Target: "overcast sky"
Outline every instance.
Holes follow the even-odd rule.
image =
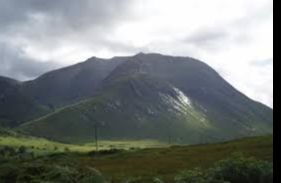
[[[22,80],[30,79],[50,70],[82,61],[93,56],[107,58],[124,55],[133,55],[139,52],[154,52],[171,55],[196,57],[210,65],[215,69],[234,86],[252,98],[271,106],[273,105],[273,0],[0,0],[0,75],[8,76]]]

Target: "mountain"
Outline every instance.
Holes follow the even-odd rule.
[[[24,121],[27,121],[41,116],[44,114],[46,114],[48,110],[39,104],[34,101],[30,97],[25,95],[22,91],[21,89],[22,85],[23,84],[13,79],[2,77],[0,77],[0,126],[5,126],[13,127],[18,125]]]
[[[117,57],[111,60],[106,60],[93,57],[85,62],[61,69],[53,71],[43,75],[35,80],[29,81],[23,84],[23,90],[26,94],[26,95],[30,96],[39,103],[53,108],[61,107],[67,105],[72,104],[81,100],[86,99],[94,95],[96,90],[99,85],[110,73],[118,65],[124,62],[128,58],[122,57]]]
[[[58,106],[62,104],[74,104],[57,110],[53,113],[20,126],[20,129],[32,135],[44,137],[55,140],[76,143],[92,141],[96,130],[101,139],[110,140],[126,139],[130,140],[145,139],[156,139],[161,141],[193,144],[227,140],[241,137],[268,134],[272,133],[273,125],[273,110],[248,98],[230,85],[215,71],[203,62],[187,57],[174,57],[155,54],[139,54],[132,57],[115,58],[111,60],[100,60],[97,64],[95,59],[67,68],[47,74],[27,84],[40,87],[28,87],[36,100],[46,104],[51,103]],[[85,70],[81,71],[81,67],[86,65]],[[47,85],[41,83],[48,83],[49,87],[43,88]],[[50,95],[44,94],[47,90]],[[90,65],[94,65],[91,69]],[[104,69],[96,69],[98,67]]]

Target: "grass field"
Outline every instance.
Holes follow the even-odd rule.
[[[21,173],[24,166],[39,165],[53,167],[59,167],[64,170],[67,167],[73,168],[79,172],[84,172],[93,168],[98,170],[112,183],[122,183],[126,180],[136,180],[141,183],[151,183],[153,178],[157,177],[168,183],[171,182],[178,173],[184,170],[190,170],[198,167],[206,169],[212,166],[218,161],[231,157],[235,153],[241,153],[246,157],[253,157],[258,160],[273,161],[273,136],[268,136],[264,137],[256,137],[243,139],[224,143],[189,146],[175,146],[167,147],[167,145],[152,141],[128,141],[114,142],[106,141],[100,144],[100,153],[94,152],[95,148],[92,143],[84,146],[73,145],[69,145],[47,141],[48,140],[26,137],[27,138],[7,137],[0,137],[0,146],[10,145],[14,147],[18,147],[24,145],[34,146],[41,151],[46,151],[45,156],[27,160],[16,160],[12,159],[8,161],[9,165],[19,168]],[[118,148],[127,150],[112,150]],[[60,148],[54,151],[54,147]],[[65,148],[69,148],[66,153]],[[140,149],[140,147],[145,149]]]
[[[261,137],[249,138],[225,143],[193,146],[178,146],[167,148],[149,149],[145,149],[133,152],[123,152],[112,156],[95,158],[87,156],[79,158],[79,164],[82,166],[86,165],[95,167],[105,174],[105,176],[112,178],[113,182],[119,182],[129,177],[138,177],[144,181],[147,180],[147,181],[151,180],[151,177],[159,177],[169,182],[178,173],[183,170],[189,170],[197,167],[208,168],[218,161],[229,157],[234,153],[242,153],[247,157],[254,157],[258,159],[272,162],[273,156],[273,139],[271,135],[266,137]]]
[[[8,146],[12,147],[17,148],[24,146],[29,150],[34,152],[38,155],[44,155],[52,153],[71,152],[85,153],[96,150],[96,143],[90,143],[82,145],[65,144],[63,143],[55,142],[42,138],[38,138],[20,135],[9,135],[1,136],[0,134],[0,146]],[[134,149],[155,148],[164,147],[168,147],[168,145],[157,141],[151,140],[133,141],[129,141],[123,140],[125,141],[99,141],[98,145],[98,149],[100,150],[121,149],[125,150]]]

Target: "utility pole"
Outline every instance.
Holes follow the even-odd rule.
[[[171,120],[168,120],[168,144],[171,145],[172,143],[172,133],[171,129],[172,125]]]
[[[96,152],[100,151],[99,150],[99,148],[98,139],[99,141],[98,136],[98,122],[89,115],[90,112],[85,111],[83,112],[82,113],[82,114],[85,119],[89,121],[93,121],[94,123],[94,139],[96,148]],[[92,134],[92,132],[89,133]]]
[[[95,124],[95,140],[96,148],[96,152],[100,151],[99,150],[99,148],[98,145],[99,147],[98,140],[98,126],[99,125]]]
[[[171,132],[169,132],[168,143],[170,146],[172,143],[172,141]]]

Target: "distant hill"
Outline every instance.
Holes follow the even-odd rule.
[[[248,98],[230,85],[215,71],[203,62],[187,57],[173,57],[156,54],[139,54],[132,57],[122,57],[109,60],[91,59],[83,63],[49,73],[35,80],[24,84],[24,92],[42,105],[58,107],[67,106],[44,117],[32,121],[22,125],[20,129],[33,135],[39,136],[66,142],[86,142],[93,139],[94,129],[98,129],[99,137],[103,139],[155,139],[168,142],[194,144],[226,140],[248,136],[268,134],[272,133],[273,123],[273,110]],[[75,104],[70,106],[67,104]]]
[[[14,127],[20,124],[24,121],[27,121],[41,116],[47,113],[48,113],[48,109],[42,106],[38,103],[32,99],[33,98],[29,96],[24,94],[21,89],[22,85],[23,84],[13,79],[2,77],[0,77],[0,126],[5,126]]]

